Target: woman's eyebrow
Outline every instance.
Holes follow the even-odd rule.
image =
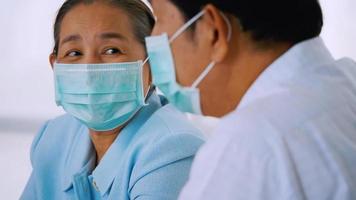
[[[77,41],[82,40],[81,36],[79,35],[70,35],[66,37],[61,41],[60,45],[61,44],[62,45],[69,42]]]
[[[108,32],[106,33],[99,34],[101,35],[99,37],[103,40],[112,39],[127,40],[129,39],[123,35],[119,33],[113,32]]]

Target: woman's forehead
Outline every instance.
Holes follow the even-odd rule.
[[[120,34],[129,37],[132,35],[131,27],[129,18],[124,10],[102,3],[94,3],[89,5],[81,4],[72,9],[64,18],[61,25],[61,31],[60,35],[70,34],[77,33],[75,34],[87,33],[89,32],[94,35],[98,34],[102,32],[120,32]]]

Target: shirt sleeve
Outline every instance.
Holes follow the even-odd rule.
[[[37,135],[35,137],[32,143],[30,152],[30,156],[31,164],[33,169],[31,173],[30,177],[20,198],[20,200],[26,200],[37,199],[36,190],[35,162],[36,149],[41,139],[41,138],[47,127],[48,122],[46,122],[41,128]]]
[[[131,180],[130,187],[130,199],[141,200],[176,200],[182,188],[188,179],[189,173],[194,156],[203,141],[194,136],[186,134],[179,134],[181,135],[171,136],[159,140],[157,144],[147,145],[153,148],[144,153],[136,164]]]

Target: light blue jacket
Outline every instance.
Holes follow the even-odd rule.
[[[54,200],[81,199],[85,200],[94,199],[105,199],[126,200],[130,199],[141,200],[173,200],[177,199],[179,192],[187,180],[192,161],[196,152],[203,142],[200,132],[191,126],[182,114],[170,105],[164,105],[163,101],[154,93],[148,100],[149,105],[143,108],[123,130],[104,156],[99,165],[95,168],[96,155],[87,128],[73,117],[66,115],[50,121],[44,125],[34,140],[31,150],[31,159],[33,170],[29,181],[20,199],[27,200]]]

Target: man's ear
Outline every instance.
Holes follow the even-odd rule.
[[[57,58],[55,54],[53,53],[52,52],[49,56],[49,61],[51,65],[51,66],[53,70],[54,64]]]
[[[204,7],[205,13],[203,20],[205,20],[209,27],[208,28],[210,33],[209,35],[211,44],[213,49],[212,54],[212,60],[216,62],[217,63],[222,62],[226,57],[228,53],[229,44],[229,40],[228,36],[229,32],[229,26],[231,25],[226,23],[230,23],[225,20],[222,12],[213,5],[211,3]]]

